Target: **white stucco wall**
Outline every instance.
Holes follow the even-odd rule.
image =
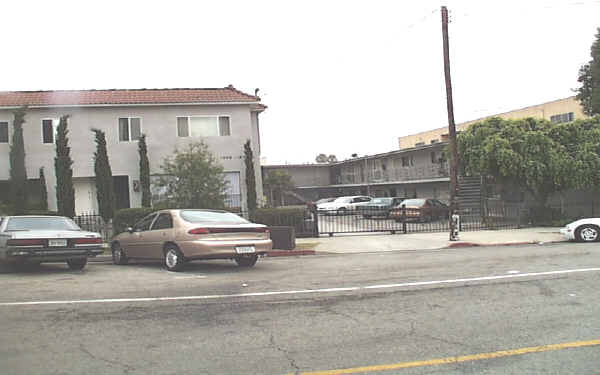
[[[73,161],[73,178],[94,177],[93,156],[95,148],[93,128],[101,129],[106,133],[108,153],[113,176],[129,176],[130,207],[139,207],[141,203],[141,192],[133,192],[133,180],[139,180],[139,159],[136,141],[130,142],[119,142],[118,117],[141,117],[142,132],[147,135],[148,154],[151,174],[160,174],[162,160],[171,154],[177,148],[183,148],[191,142],[204,141],[223,166],[225,171],[240,172],[241,190],[243,207],[246,207],[245,167],[243,157],[243,146],[247,139],[251,140],[254,152],[257,187],[258,192],[262,197],[262,185],[260,173],[260,156],[258,142],[258,129],[255,116],[251,111],[249,105],[182,105],[178,106],[140,106],[28,109],[25,119],[24,133],[27,173],[30,178],[37,177],[39,168],[45,167],[48,190],[49,208],[56,209],[55,177],[54,168],[55,145],[42,143],[42,119],[59,117],[66,114],[70,115],[69,122],[69,144]],[[194,138],[181,138],[177,136],[177,116],[230,116],[231,135]],[[9,180],[9,144],[0,144],[0,180]],[[11,110],[0,110],[0,121],[9,121],[9,140],[12,136],[12,124],[13,116]],[[76,200],[85,199],[76,196]]]

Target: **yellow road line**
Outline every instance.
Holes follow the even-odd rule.
[[[307,372],[303,372],[299,375],[329,375],[352,374],[368,372],[388,371],[391,370],[417,367],[432,366],[497,358],[535,353],[581,347],[596,346],[600,345],[600,340],[591,340],[589,341],[582,341],[523,348],[462,356],[450,357],[421,361],[406,362],[393,364],[368,366],[352,368],[322,371]]]

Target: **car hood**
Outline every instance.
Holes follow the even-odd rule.
[[[326,209],[329,208],[335,208],[344,206],[349,204],[350,203],[334,202],[329,202],[327,203],[318,204],[317,207],[318,208]]]
[[[565,226],[569,227],[575,227],[586,224],[591,224],[595,225],[600,226],[600,218],[583,218],[585,219],[580,219],[576,221],[570,223]]]
[[[100,234],[94,232],[82,231],[51,230],[50,230],[30,230],[26,231],[14,231],[4,232],[11,235],[13,239],[27,239],[50,238],[62,238],[66,239],[88,237],[92,238],[96,238],[100,237]]]

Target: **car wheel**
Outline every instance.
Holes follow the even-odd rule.
[[[68,265],[71,270],[82,270],[85,266],[87,263],[87,258],[78,258],[76,259],[68,259],[67,262]]]
[[[253,267],[256,263],[258,259],[258,255],[251,255],[253,256],[245,257],[237,257],[235,258],[235,262],[241,267]]]
[[[186,262],[185,258],[179,249],[174,245],[167,245],[165,248],[165,255],[164,260],[166,268],[170,271],[175,272],[182,270]]]
[[[370,219],[371,217],[371,215],[363,215],[363,218],[366,219]]]
[[[577,241],[584,242],[594,242],[600,240],[600,228],[594,225],[587,224],[589,225],[583,225],[577,228],[575,235]]]
[[[338,214],[341,215],[345,215],[347,210],[345,210],[347,209],[343,207],[338,209]]]
[[[124,251],[118,242],[114,242],[112,246],[112,259],[114,264],[117,265],[123,265],[127,264],[129,259]]]

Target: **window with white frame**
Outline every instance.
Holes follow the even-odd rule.
[[[59,123],[59,119],[42,119],[42,144],[54,144],[56,136],[57,128]]]
[[[8,122],[0,122],[0,143],[8,143],[9,136],[8,135]]]
[[[118,119],[119,133],[119,141],[124,142],[137,141],[141,136],[141,118],[137,117],[127,117]]]
[[[178,137],[198,137],[221,136],[231,136],[230,122],[230,118],[226,116],[181,116],[177,118],[177,133]]]

